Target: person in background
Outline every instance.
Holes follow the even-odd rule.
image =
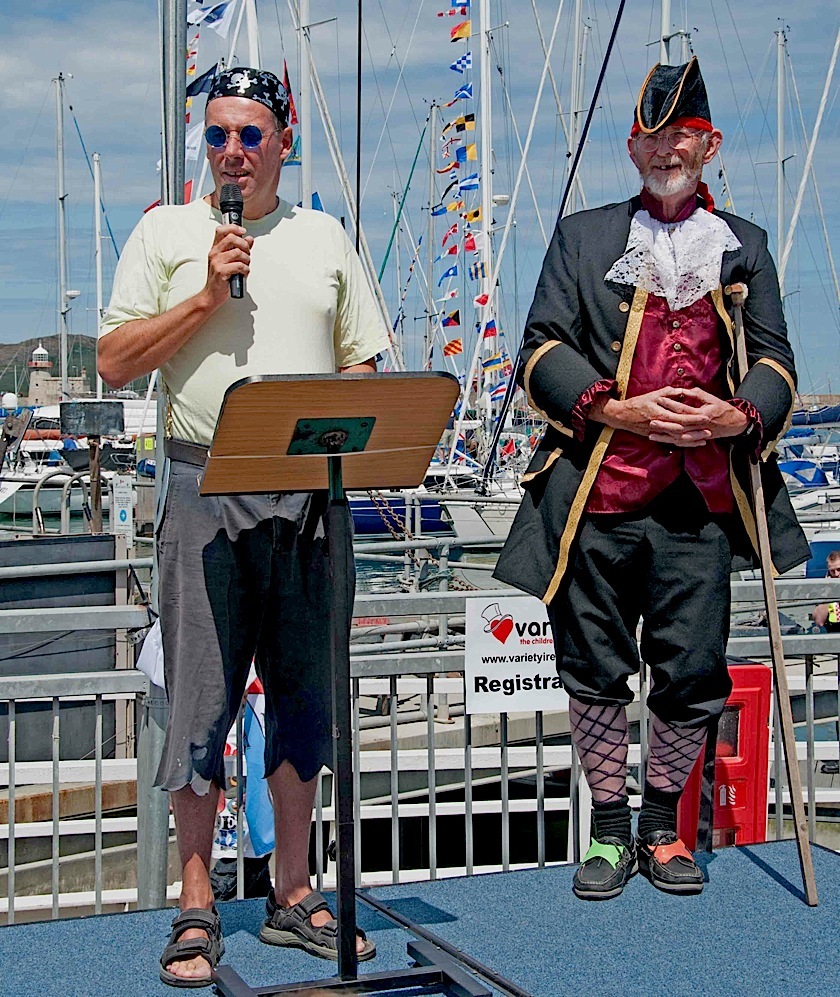
[[[824,628],[829,632],[835,632],[840,631],[840,602],[831,602],[833,603],[820,604],[815,607],[812,613],[813,620],[816,625]],[[826,561],[826,577],[833,578],[840,578],[840,550],[833,550],[828,555]]]

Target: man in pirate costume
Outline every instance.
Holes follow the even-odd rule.
[[[236,66],[214,78],[205,110],[207,156],[216,187],[211,195],[188,204],[155,208],[144,216],[124,247],[101,332],[98,369],[107,383],[116,387],[159,367],[168,392],[163,511],[156,528],[165,678],[170,714],[157,784],[171,793],[182,869],[181,909],[161,958],[160,979],[175,987],[208,986],[224,947],[209,874],[217,800],[225,781],[223,747],[242,700],[252,659],[266,692],[265,769],[275,811],[277,873],[259,938],[266,943],[297,947],[324,958],[337,959],[337,924],[322,895],[311,888],[308,863],[311,817],[318,772],[332,760],[329,633],[334,594],[330,580],[326,493],[200,496],[200,477],[226,389],[248,375],[375,371],[377,354],[389,344],[355,251],[338,221],[322,212],[298,208],[276,195],[283,163],[292,148],[288,95],[278,77],[264,70]],[[218,198],[225,184],[236,184],[242,190],[244,227],[224,223]],[[247,276],[243,300],[231,300],[229,281],[235,273]],[[360,961],[374,957],[376,947],[360,932],[356,947]]]
[[[720,147],[723,135],[714,128],[697,59],[681,67],[655,66],[642,86],[627,148],[644,184],[639,197],[559,219],[543,265],[524,335],[521,384],[548,426],[524,480],[524,497],[495,576],[545,601],[555,638],[559,673],[569,694],[571,732],[593,796],[593,842],[574,879],[574,892],[583,899],[616,897],[638,868],[660,889],[676,893],[700,892],[703,876],[676,833],[677,802],[711,723],[720,715],[731,687],[725,657],[730,607],[729,575],[734,557],[757,564],[756,526],[749,495],[749,461],[761,461],[775,570],[782,572],[809,558],[808,546],[791,509],[773,454],[775,441],[785,430],[794,399],[795,370],[766,233],[746,220],[716,210],[700,175]],[[651,672],[649,758],[635,841],[626,787],[628,676],[639,669],[639,650]],[[733,308],[724,288],[741,281],[750,289],[743,315],[750,371],[739,385],[733,382]],[[635,637],[642,618],[641,645]]]

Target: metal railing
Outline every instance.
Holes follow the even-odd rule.
[[[354,627],[351,660],[354,729],[357,853],[360,885],[414,880],[579,860],[588,838],[589,794],[569,739],[566,713],[465,715],[463,623],[468,598],[499,595],[498,590],[357,596],[355,617],[386,622]],[[103,784],[115,779],[149,779],[156,762],[140,738],[136,759],[103,758],[102,713],[106,701],[139,698],[145,707],[149,682],[132,668],[114,671],[50,676],[0,677],[0,700],[8,709],[8,762],[0,766],[0,783],[8,787],[8,820],[0,825],[0,841],[8,841],[7,897],[0,908],[14,922],[15,911],[48,911],[55,918],[63,908],[92,908],[137,902],[136,889],[103,887],[103,837],[113,832],[137,833],[138,848],[166,857],[171,821],[157,827],[128,816],[109,817],[103,813]],[[817,806],[840,805],[840,787],[814,785],[819,763],[840,761],[838,738],[816,741],[817,724],[836,721],[840,687],[840,634],[806,634],[783,638],[786,657],[801,661],[801,671],[791,675],[791,691],[804,697],[805,741],[796,745],[805,767],[809,826],[812,839],[817,835]],[[108,606],[79,610],[0,610],[0,634],[77,628],[122,630],[143,627],[149,619],[143,607]],[[60,704],[83,699],[95,703],[95,747],[91,759],[65,760],[60,757]],[[22,896],[16,889],[15,842],[37,837],[51,839],[50,892]],[[321,773],[314,816],[315,876],[319,888],[333,885],[336,873],[328,851],[334,814],[330,799],[331,775]],[[93,890],[61,892],[61,842],[68,834],[93,836]],[[51,758],[21,762],[18,748],[25,740],[21,703],[50,702],[53,728]],[[784,579],[778,583],[779,599],[816,603],[838,597],[840,581]],[[51,820],[22,821],[17,813],[16,791],[27,784],[52,787]],[[646,673],[643,667],[630,719],[639,726],[628,758],[641,786],[646,747],[645,728]],[[60,815],[60,788],[71,781],[93,784],[93,815],[72,819]],[[766,636],[731,639],[728,651],[740,657],[761,660],[770,657]],[[736,609],[760,605],[762,598],[760,582],[736,582],[732,587]],[[786,791],[781,778],[775,780],[776,837],[782,837]],[[7,576],[27,569],[0,569],[0,581]],[[177,896],[178,883],[168,885],[168,896]]]

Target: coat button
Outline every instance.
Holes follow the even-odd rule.
[[[617,353],[621,351],[622,345],[619,341],[614,341],[611,345],[611,350]]]
[[[679,352],[682,350],[682,344],[680,343],[675,343],[673,346],[674,351]]]
[[[618,307],[621,312],[626,313],[630,311],[630,307],[629,302],[623,301],[619,303]]]
[[[677,370],[677,374],[680,376],[684,375],[685,371],[685,367],[678,367]]]

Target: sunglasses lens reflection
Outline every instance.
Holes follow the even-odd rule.
[[[243,147],[249,149],[257,148],[261,143],[263,136],[261,129],[255,125],[246,125],[239,133],[239,139]],[[215,125],[208,127],[205,132],[205,138],[207,143],[211,148],[218,149],[224,148],[227,142],[228,134],[221,126]]]
[[[247,148],[255,148],[260,145],[263,136],[260,128],[254,125],[246,125],[240,133],[240,140],[243,146]]]
[[[213,148],[222,148],[226,143],[227,136],[223,128],[219,126],[209,126],[205,132],[205,137],[207,144]]]

